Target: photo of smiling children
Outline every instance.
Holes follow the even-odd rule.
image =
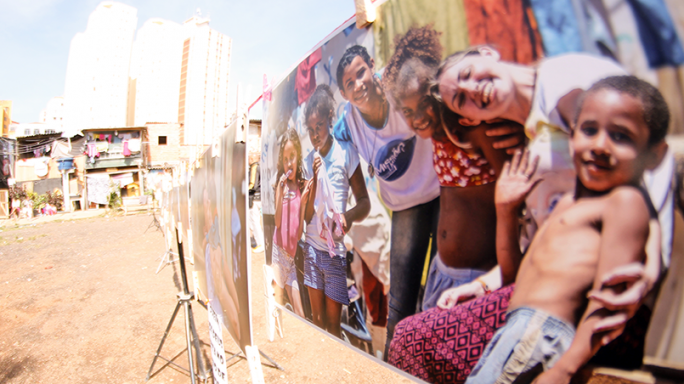
[[[275,192],[276,206],[276,212],[275,216],[276,226],[273,241],[272,265],[274,272],[275,282],[280,289],[276,296],[276,301],[285,306],[284,297],[281,297],[284,289],[296,314],[303,317],[304,315],[296,274],[295,257],[299,241],[302,235],[304,211],[309,198],[309,190],[304,187],[309,185],[304,178],[301,151],[301,145],[296,131],[289,129],[281,139],[278,161],[278,181]]]
[[[600,80],[581,96],[570,139],[573,161],[577,174],[577,188],[563,196],[532,242],[517,272],[515,291],[509,306],[506,325],[496,333],[465,383],[487,383],[511,381],[522,375],[529,381],[540,375],[534,383],[569,383],[572,377],[601,347],[604,334],[595,334],[595,324],[613,313],[600,302],[587,297],[588,292],[622,291],[624,287],[603,285],[601,276],[612,269],[634,262],[642,263],[645,259],[646,245],[649,234],[659,237],[660,231],[656,211],[640,181],[644,170],[657,166],[669,122],[668,107],[659,91],[651,85],[632,76],[616,76]],[[506,181],[497,189],[497,206],[516,211],[534,185],[533,176],[536,166],[528,166],[527,152],[521,157],[519,153],[504,170]],[[514,260],[500,265],[518,265]],[[499,254],[504,257],[515,252]]]

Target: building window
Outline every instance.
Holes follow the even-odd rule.
[[[34,129],[34,134],[36,135],[40,134],[40,129]]]
[[[56,133],[54,129],[47,129],[46,132],[46,134],[52,134]]]
[[[158,139],[158,145],[167,145],[167,136],[159,136]]]
[[[24,130],[24,134],[26,135],[30,135],[31,131],[29,128],[27,128]]]

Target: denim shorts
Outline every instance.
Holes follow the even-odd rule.
[[[333,300],[344,305],[349,305],[349,295],[347,290],[346,269],[346,258],[340,256],[330,257],[328,250],[318,250],[306,242],[303,247],[304,261],[304,284],[309,287],[324,291],[324,294]]]
[[[433,260],[430,266],[427,280],[425,286],[425,290],[422,305],[422,310],[425,311],[436,306],[437,302],[442,294],[445,290],[471,282],[480,276],[486,273],[486,271],[471,269],[462,269],[449,267],[444,264],[438,254]]]
[[[544,312],[526,307],[520,307],[508,313],[506,324],[498,330],[484,351],[480,359],[468,378],[466,384],[482,383],[491,384],[513,383],[519,376],[523,376],[531,382],[535,376],[552,367],[571,345],[575,334],[575,327]]]
[[[296,269],[294,261],[294,256],[290,256],[284,249],[274,243],[273,245],[272,265],[274,273],[274,279],[280,288],[285,288],[285,286],[292,286],[294,281],[296,281]]]

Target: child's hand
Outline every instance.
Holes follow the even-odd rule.
[[[279,182],[279,186],[282,187],[286,185],[288,179],[290,174],[291,174],[291,171],[289,171],[281,175]]]
[[[313,169],[314,177],[312,178],[316,179],[318,174],[318,172],[322,164],[322,160],[320,156],[314,156],[313,165]]]
[[[588,298],[598,302],[607,309],[611,311],[617,311],[617,313],[602,319],[595,324],[593,331],[595,334],[600,333],[607,333],[601,337],[602,346],[607,344],[620,335],[626,323],[634,314],[638,309],[643,299],[648,292],[648,285],[645,278],[645,267],[640,263],[636,262],[618,267],[604,275],[601,282],[603,287],[611,287],[625,284],[627,289],[619,293],[612,289],[598,290],[593,290],[588,293]]]
[[[440,296],[437,302],[437,306],[443,309],[449,309],[461,302],[464,302],[474,298],[480,297],[485,295],[484,287],[479,282],[472,282],[445,290]]]
[[[516,208],[520,206],[525,199],[534,188],[542,179],[533,177],[536,171],[539,160],[537,155],[531,163],[529,160],[529,150],[525,150],[521,155],[521,151],[516,151],[512,160],[505,163],[496,184],[495,195],[495,203],[497,207],[512,208]]]
[[[302,206],[303,208],[308,200],[312,191],[313,179],[306,181],[304,189],[301,196]]]
[[[508,121],[505,121],[500,123],[490,122],[491,129],[490,127],[485,131],[485,135],[491,137],[496,137],[496,140],[493,144],[493,148],[498,149],[506,149],[507,154],[513,154],[518,150],[522,150],[525,144],[525,135],[524,128],[521,124],[512,123]]]
[[[554,369],[555,367],[544,372],[536,378],[533,382],[533,384],[566,384],[570,382],[572,375],[565,371],[560,369]]]

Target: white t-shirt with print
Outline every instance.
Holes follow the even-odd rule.
[[[379,182],[381,196],[386,206],[394,211],[399,211],[428,202],[438,197],[440,192],[438,179],[432,163],[432,145],[431,140],[422,139],[412,132],[400,112],[390,104],[387,120],[382,128],[378,129],[369,126],[362,117],[360,111],[348,102],[341,117],[334,127],[334,136],[341,142],[349,141],[353,143],[361,157],[367,162],[372,164]]]

